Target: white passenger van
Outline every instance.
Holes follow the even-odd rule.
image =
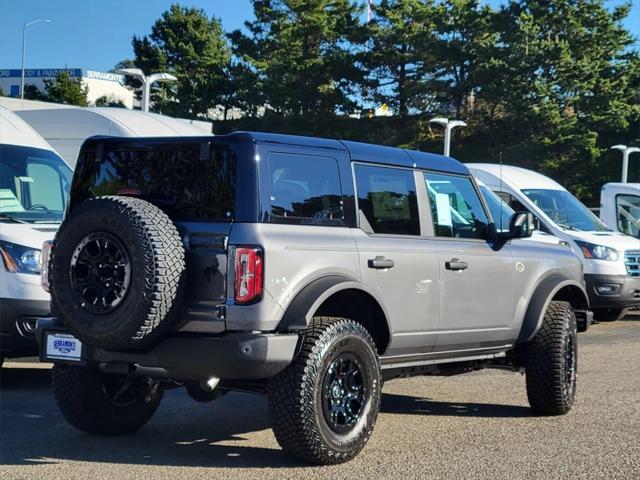
[[[40,288],[40,249],[44,241],[52,239],[62,220],[72,176],[72,170],[40,135],[14,113],[0,106],[0,254],[2,258],[0,262],[0,359],[38,354],[34,336],[35,319],[49,313],[49,295]]]
[[[467,165],[473,174],[517,211],[529,211],[536,217],[538,229],[566,241],[583,263],[585,279],[592,309],[597,320],[614,320],[619,318],[630,308],[640,307],[640,239],[616,232],[607,227],[598,217],[557,182],[536,172],[517,167],[478,163]]]

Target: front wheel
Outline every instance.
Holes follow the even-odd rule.
[[[559,415],[567,413],[571,408],[575,399],[577,371],[577,338],[576,317],[570,304],[562,301],[552,301],[546,311],[541,327],[534,337],[526,346],[526,385],[529,402],[533,410],[544,415]]]
[[[306,461],[318,464],[336,464],[352,459],[361,451],[372,433],[379,409],[381,393],[381,384],[379,362],[374,343],[368,331],[360,324],[349,319],[328,317],[318,317],[313,319],[306,331],[301,351],[291,365],[273,379],[269,386],[269,410],[274,433],[279,444],[287,452]]]
[[[135,432],[149,421],[157,409],[163,396],[163,386],[146,379],[104,374],[96,367],[69,366],[56,364],[53,368],[52,379],[54,394],[58,407],[67,421],[76,428],[88,433],[102,435],[121,435]]]

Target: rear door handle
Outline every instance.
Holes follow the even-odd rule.
[[[395,264],[393,260],[385,258],[384,256],[377,256],[373,259],[368,259],[368,267],[375,269],[384,269],[393,268]]]
[[[456,271],[460,271],[464,270],[468,268],[468,264],[467,263],[456,258],[453,258],[452,260],[445,262],[445,268],[448,270]]]

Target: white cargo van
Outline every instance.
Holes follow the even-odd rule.
[[[0,263],[0,358],[37,355],[37,348],[34,337],[35,319],[49,313],[49,295],[40,288],[39,265],[40,249],[44,241],[52,239],[62,219],[71,182],[72,170],[41,137],[26,123],[12,112],[0,107],[0,255],[2,259]]]
[[[640,306],[640,239],[616,232],[607,227],[599,218],[557,182],[536,172],[517,167],[492,164],[467,164],[472,173],[517,211],[529,211],[536,217],[539,230],[553,235],[567,242],[583,262],[585,279],[592,309],[597,320],[614,320],[620,318],[627,309]]]
[[[600,218],[611,228],[620,232],[640,239],[640,183],[616,183],[612,182],[604,185],[601,190],[600,203]]]

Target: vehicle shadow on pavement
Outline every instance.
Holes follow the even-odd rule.
[[[501,418],[524,417],[533,416],[532,411],[527,407],[515,405],[449,402],[437,401],[426,398],[395,394],[383,394],[381,406],[381,413],[445,416],[479,417],[486,418]]]
[[[58,411],[49,386],[50,371],[46,370],[6,369],[2,374],[1,406],[0,410],[2,427],[0,465],[29,465],[65,463],[71,461],[139,465],[226,468],[247,468],[251,467],[274,468],[298,467],[304,465],[283,453],[273,439],[272,433],[262,431],[270,429],[266,399],[255,395],[232,393],[219,400],[206,404],[200,404],[193,401],[181,390],[168,391],[159,409],[149,424],[136,433],[128,436],[101,437],[86,434],[75,429],[66,422]]]
[[[0,384],[2,443],[0,465],[29,465],[65,463],[70,461],[115,464],[223,468],[285,468],[305,465],[284,454],[273,439],[270,429],[266,398],[254,395],[234,393],[208,404],[199,404],[189,399],[183,390],[172,390],[167,393],[158,411],[149,424],[135,434],[121,437],[106,437],[92,436],[78,431],[66,423],[57,409],[50,388],[50,370],[3,369]],[[487,417],[522,417],[531,415],[529,409],[521,406],[444,402],[411,396],[387,393],[383,394],[381,414],[400,414]]]

